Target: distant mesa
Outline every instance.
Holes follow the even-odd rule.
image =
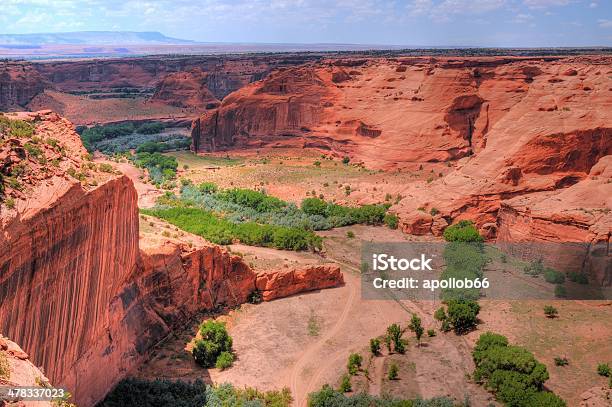
[[[0,46],[6,48],[39,47],[45,45],[173,45],[196,44],[195,41],[174,38],[166,36],[159,32],[106,31],[80,31],[78,32],[46,33],[22,34],[0,34]]]

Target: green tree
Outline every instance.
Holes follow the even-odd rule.
[[[373,338],[371,339],[370,340],[370,350],[372,354],[372,355],[377,356],[380,354],[380,346],[381,348],[380,340],[377,338]]]
[[[457,334],[463,334],[475,328],[478,321],[477,317],[480,310],[480,306],[476,301],[470,300],[450,300],[448,303],[448,320]]]
[[[409,329],[414,332],[417,340],[417,342],[420,346],[420,341],[422,336],[424,332],[424,329],[422,325],[420,317],[419,317],[415,314],[413,314],[409,325]]]
[[[192,351],[192,354],[196,362],[203,367],[211,367],[215,366],[218,358],[223,352],[231,353],[232,349],[232,339],[227,332],[224,323],[210,320],[200,325],[199,331],[201,338],[196,341]]]

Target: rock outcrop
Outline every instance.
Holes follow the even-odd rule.
[[[4,386],[51,387],[49,381],[45,376],[29,359],[29,355],[21,349],[19,345],[12,341],[0,335],[0,386]],[[18,398],[14,398],[9,405],[16,407],[52,407],[52,403],[47,401],[24,401]],[[5,406],[1,400],[0,405]]]
[[[8,128],[1,128],[3,141],[0,148],[0,167],[4,195],[0,211],[0,331],[22,345],[36,364],[42,367],[52,383],[70,390],[79,406],[92,406],[132,369],[147,358],[152,347],[199,311],[242,304],[256,288],[257,273],[238,257],[215,245],[204,243],[193,247],[175,242],[139,240],[139,223],[136,192],[131,181],[118,171],[98,166],[90,161],[70,123],[50,112],[15,115],[8,120],[24,119],[23,129],[33,127],[33,133],[15,138]],[[342,275],[332,268],[298,272],[294,287],[284,284],[268,287],[268,300],[299,291],[329,287],[342,283]]]
[[[307,266],[295,269],[287,268],[258,273],[256,281],[256,289],[261,293],[263,301],[268,301],[274,299],[288,296],[303,292],[327,288],[335,287],[343,283],[343,277],[339,266],[334,264],[324,264]]]

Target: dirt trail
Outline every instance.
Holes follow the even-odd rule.
[[[341,329],[346,321],[358,291],[358,280],[353,276],[345,273],[345,283],[350,286],[350,294],[338,319],[333,327],[324,335],[315,342],[310,345],[308,349],[304,352],[296,362],[292,370],[291,377],[291,391],[294,397],[294,405],[300,407],[306,405],[306,396],[311,388],[312,384],[317,380],[323,370],[321,369],[317,372],[308,383],[306,389],[301,388],[300,376],[305,364],[317,354],[327,342],[333,338]]]

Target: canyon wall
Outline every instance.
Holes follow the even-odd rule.
[[[597,281],[610,285],[609,271],[597,272],[589,265],[603,246],[609,263],[610,218],[612,187],[609,173],[600,169],[606,167],[612,152],[612,89],[610,82],[612,60],[610,56],[550,57],[534,58],[510,57],[451,58],[431,57],[331,59],[307,65],[280,70],[227,96],[218,108],[206,111],[192,125],[192,148],[199,152],[252,147],[283,147],[316,148],[337,157],[350,156],[352,162],[363,162],[366,167],[402,171],[409,178],[407,184],[377,185],[379,196],[374,196],[356,184],[350,200],[365,203],[379,202],[386,192],[402,198],[389,209],[400,217],[400,229],[407,233],[440,235],[448,225],[461,219],[472,219],[489,240],[585,242],[592,246],[584,251],[583,271],[591,273]],[[426,182],[413,182],[409,174],[425,162],[446,162],[451,171],[442,177],[433,176]]]
[[[112,59],[88,59],[69,61],[30,62],[20,61],[0,61],[0,111],[15,110],[22,110],[32,98],[48,87],[61,92],[78,93],[113,91],[123,88],[128,88],[143,91],[154,91],[162,80],[169,76],[169,83],[177,84],[179,90],[182,85],[181,80],[172,82],[172,75],[182,72],[188,73],[195,69],[207,73],[204,79],[205,93],[209,92],[218,100],[249,83],[263,78],[273,69],[277,67],[297,65],[322,58],[315,54],[283,54],[285,55],[236,56],[200,56],[120,58]]]
[[[175,329],[200,311],[241,304],[255,291],[258,274],[238,257],[215,245],[203,243],[194,247],[161,239],[139,239],[137,196],[132,182],[116,170],[110,171],[89,161],[71,123],[50,112],[13,115],[9,120],[23,119],[35,129],[32,135],[15,139],[1,127],[3,141],[0,145],[0,182],[6,176],[11,182],[3,182],[4,192],[0,213],[0,332],[20,344],[54,385],[69,388],[79,406],[88,407],[100,400],[117,382],[148,357],[151,349]],[[342,284],[342,277],[338,267],[303,269],[299,274],[310,283],[292,286],[268,287],[269,298]]]
[[[20,110],[36,96],[44,90],[47,85],[44,79],[31,65],[26,63],[6,61],[7,62],[0,62],[0,111],[5,111],[17,109]]]

